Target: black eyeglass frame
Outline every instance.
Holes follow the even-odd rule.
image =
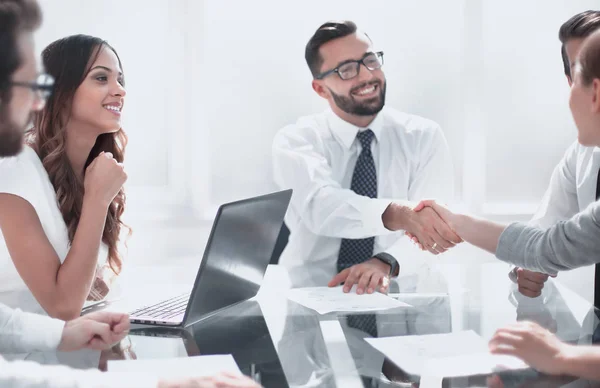
[[[336,68],[329,70],[317,75],[315,79],[321,80],[331,74],[335,73],[343,80],[348,80],[354,78],[359,75],[360,69],[360,64],[364,65],[367,69],[371,71],[376,70],[382,67],[384,63],[383,57],[384,53],[382,50],[378,52],[370,52],[365,54],[361,59],[357,60],[349,60],[339,64]],[[354,76],[347,78],[343,78],[339,70],[341,67],[352,63],[356,64],[356,73]],[[378,60],[379,66],[375,67],[370,67],[364,62],[368,57],[375,55]]]
[[[51,75],[44,73],[38,75],[35,81],[31,82],[18,81],[14,81],[10,82],[10,86],[30,88],[34,92],[38,92],[40,97],[44,100],[47,100],[51,95],[54,88],[54,79]]]

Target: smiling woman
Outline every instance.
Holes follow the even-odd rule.
[[[55,80],[55,88],[44,109],[35,117],[34,127],[27,135],[27,146],[22,154],[11,160],[0,160],[0,176],[4,169],[19,170],[18,180],[2,179],[0,186],[0,227],[2,231],[0,242],[0,262],[6,269],[0,276],[6,303],[28,311],[45,312],[52,316],[67,320],[78,316],[86,299],[99,300],[108,293],[112,279],[120,272],[122,262],[117,247],[122,226],[121,217],[124,210],[125,196],[122,186],[127,177],[122,165],[127,137],[121,127],[121,116],[125,95],[123,69],[115,50],[101,39],[84,35],[77,35],[61,39],[49,45],[42,54],[44,68]]]

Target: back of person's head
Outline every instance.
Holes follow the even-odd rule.
[[[565,46],[570,41],[576,39],[582,39],[587,37],[600,28],[600,11],[589,10],[575,15],[572,17],[561,26],[559,30],[559,39],[562,43],[561,48],[561,52],[565,75],[571,79],[571,72],[570,63]]]
[[[115,50],[105,41],[96,37],[85,35],[74,35],[57,40],[46,47],[42,53],[42,63],[46,72],[55,79],[53,91],[43,110],[35,115],[33,129],[27,133],[26,141],[38,154],[56,192],[60,210],[68,229],[69,241],[73,241],[82,211],[84,191],[83,184],[71,166],[67,153],[67,133],[66,126],[71,117],[73,102],[77,91],[84,81],[103,50],[111,50],[115,55],[121,68],[121,62]],[[121,217],[125,208],[125,193],[122,188],[114,199],[108,210],[102,240],[109,248],[109,264],[114,273],[119,273],[122,261],[118,251],[118,242],[122,224]],[[83,168],[87,168],[101,152],[111,152],[116,162],[123,162],[127,138],[123,130],[118,128],[119,131],[99,134]]]
[[[38,28],[41,23],[42,18],[40,8],[35,0],[0,0],[0,120],[5,120],[4,114],[6,114],[11,95],[11,77],[21,64],[17,38],[21,32],[31,32]]]
[[[357,27],[355,23],[351,21],[328,21],[319,27],[310,39],[305,48],[305,60],[314,78],[320,73],[320,68],[323,63],[323,59],[320,54],[320,48],[327,42],[356,33]]]
[[[594,80],[598,80],[600,84],[600,29],[590,35],[584,42],[581,48],[577,61],[579,65],[581,80],[584,86],[589,86]]]

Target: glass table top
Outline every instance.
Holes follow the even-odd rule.
[[[408,304],[409,308],[398,308],[372,313],[332,313],[322,315],[288,299],[286,295],[292,284],[286,269],[270,265],[258,296],[214,314],[183,330],[134,326],[129,336],[121,344],[122,350],[106,351],[102,358],[100,368],[104,370],[106,359],[133,358],[160,358],[218,354],[232,354],[241,371],[269,387],[418,387],[421,376],[407,374],[364,340],[375,335],[380,338],[399,336],[444,333],[472,330],[487,342],[497,329],[515,321],[532,320],[554,332],[564,341],[591,345],[598,320],[591,304],[555,280],[547,281],[541,297],[531,299],[520,294],[508,276],[508,265],[501,263],[485,263],[469,269],[456,265],[440,265],[411,276],[394,279],[388,295]],[[530,370],[497,373],[504,386],[561,386],[574,383],[575,378],[546,376]],[[487,386],[487,375],[443,379],[443,387]]]

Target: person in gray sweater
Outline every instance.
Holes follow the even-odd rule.
[[[526,269],[546,273],[554,273],[600,262],[600,200],[590,204],[585,210],[566,221],[560,222],[545,230],[522,223],[513,223],[508,226],[462,214],[453,213],[446,207],[431,200],[420,202],[414,210],[419,211],[427,206],[433,208],[440,216],[461,238],[469,243],[495,254],[498,259]],[[489,346],[492,353],[513,355],[522,359],[537,370],[551,374],[566,374],[600,381],[600,347],[571,345],[560,341],[554,334],[532,322],[520,322],[498,330],[490,341]],[[584,41],[575,64],[569,103],[578,131],[578,140],[581,145],[600,147],[600,30],[591,35]]]

